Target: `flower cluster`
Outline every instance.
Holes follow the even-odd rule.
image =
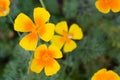
[[[118,74],[111,70],[108,70],[108,71],[104,68],[102,69],[101,69],[95,73],[91,79],[92,80],[120,80],[120,76]]]
[[[35,51],[33,60],[32,60],[30,68],[32,72],[40,73],[43,68],[45,68],[45,74],[48,76],[55,74],[60,68],[60,66],[56,60],[53,58],[62,58],[62,52],[60,50],[65,43],[64,50],[63,48],[64,52],[70,52],[74,50],[77,46],[75,42],[71,39],[74,39],[79,40],[83,38],[83,33],[81,28],[76,24],[72,24],[69,31],[68,30],[67,22],[65,21],[63,21],[59,22],[55,27],[55,24],[49,22],[50,14],[46,9],[39,7],[36,8],[35,7],[33,12],[34,22],[26,15],[24,13],[20,13],[16,18],[14,24],[14,30],[20,32],[26,32],[30,33],[28,34],[21,39],[19,44],[20,44],[21,47],[26,50],[30,50]],[[39,45],[41,46],[37,46],[39,38],[44,41],[47,42],[51,40],[51,45],[47,48],[48,47],[44,44]],[[54,35],[54,31],[59,34],[62,36],[60,36]]]

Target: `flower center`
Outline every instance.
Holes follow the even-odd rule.
[[[43,61],[46,61],[44,62],[49,61],[50,58],[48,54],[46,52],[45,55],[42,56]]]
[[[41,56],[41,60],[43,64],[43,66],[47,66],[52,64],[53,57],[52,56],[50,52],[48,51],[47,51],[43,52],[43,54]]]
[[[34,32],[41,36],[45,33],[45,26],[43,25],[38,26],[40,25],[36,25],[33,31]]]
[[[3,12],[5,15],[8,14],[8,11],[4,10]]]
[[[72,35],[70,34],[68,34],[68,39],[72,39]]]
[[[72,34],[68,33],[65,31],[63,31],[63,40],[67,41],[68,42],[73,38]]]
[[[6,14],[4,15],[8,14],[8,11],[7,11],[1,7],[0,6],[0,11],[4,13],[2,14]]]

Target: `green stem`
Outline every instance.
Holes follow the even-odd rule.
[[[43,0],[39,0],[43,8],[46,8],[44,4]]]
[[[8,16],[12,24],[14,25],[13,19],[12,18],[9,14]],[[21,38],[21,35],[18,31],[17,33],[20,38]]]
[[[28,75],[30,71],[30,67],[33,57],[33,52],[30,59],[28,70],[27,73]],[[29,51],[29,53],[30,53],[30,52]]]
[[[8,15],[9,18],[12,24],[14,24],[14,23],[10,15]]]

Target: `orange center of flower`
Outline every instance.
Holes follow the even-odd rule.
[[[48,66],[52,64],[53,57],[52,52],[48,50],[45,50],[41,52],[43,53],[39,56],[41,56],[40,61],[40,63],[41,61],[43,66]]]
[[[7,14],[9,12],[7,11],[1,7],[0,8],[0,12],[1,12],[5,14]]]
[[[40,25],[36,25],[33,31],[34,32],[41,36],[45,33],[45,26],[44,28],[45,25],[43,23],[42,25],[38,26]]]
[[[45,62],[49,61],[50,57],[46,52],[42,57],[42,60]]]
[[[70,41],[73,37],[73,35],[69,33],[68,33],[65,31],[63,31],[63,36],[61,40],[65,41],[69,43]]]
[[[6,10],[8,6],[7,7],[5,3],[0,3],[0,12],[6,14],[9,12],[7,11]]]

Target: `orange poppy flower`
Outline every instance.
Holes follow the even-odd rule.
[[[52,45],[51,45],[47,48],[48,47],[44,44],[40,45],[40,46],[36,48],[34,55],[34,59],[32,60],[31,65],[30,67],[31,71],[38,73],[40,73],[44,67],[45,73],[48,77],[49,76],[57,73],[60,68],[60,66],[58,62],[53,58],[57,58],[56,59],[62,58],[62,52],[56,47]]]
[[[99,71],[95,73],[91,79],[92,80],[120,80],[120,79],[119,75],[111,70],[108,70],[107,72],[107,70],[103,68],[104,69],[100,69]]]
[[[68,29],[67,22],[66,21],[62,21],[58,23],[55,28],[55,32],[59,34],[60,35],[54,35],[52,39],[51,40],[52,45],[54,45],[58,47],[60,50],[64,44],[64,49],[63,47],[64,52],[70,52],[76,48],[77,47],[76,43],[71,39],[79,40],[83,38],[83,33],[80,27],[76,24],[72,24],[70,27],[69,32]]]
[[[96,8],[101,12],[106,14],[107,13],[111,10],[114,12],[119,12],[120,10],[120,0],[97,0],[95,3]]]
[[[6,16],[10,11],[10,7],[9,9],[10,3],[10,1],[8,0],[0,0],[0,16]]]
[[[43,8],[37,7],[39,8],[35,8],[34,11],[33,15],[34,17],[34,22],[36,23],[33,23],[31,19],[29,17],[22,13],[19,14],[15,20],[14,26],[14,30],[21,32],[30,32],[29,34],[22,38],[21,42],[20,40],[20,45],[26,50],[35,50],[35,49],[37,45],[38,40],[38,36],[43,40],[47,42],[51,39],[54,34],[54,26],[55,28],[54,24],[46,22],[49,20],[50,16],[49,12]]]

